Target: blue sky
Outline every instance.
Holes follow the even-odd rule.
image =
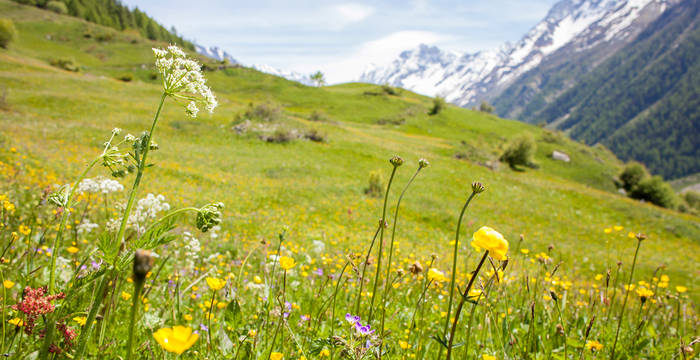
[[[321,69],[330,83],[335,83],[355,80],[368,63],[382,64],[390,61],[402,51],[424,43],[437,45],[444,49],[463,53],[495,48],[507,41],[514,42],[545,16],[556,0],[523,0],[441,1],[419,0],[391,1],[292,1],[270,0],[240,1],[214,0],[121,0],[126,5],[139,7],[167,27],[175,26],[180,34],[205,46],[215,45],[224,49],[245,65],[266,64],[283,70],[310,73]]]

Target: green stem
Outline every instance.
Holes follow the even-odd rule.
[[[455,238],[455,242],[453,252],[453,256],[452,269],[450,289],[446,319],[443,332],[443,338],[446,338],[449,327],[452,303],[453,303],[454,292],[456,275],[457,269],[457,259],[459,246],[459,242],[460,230],[463,217],[470,202],[477,193],[473,191],[466,201],[462,209],[458,220]],[[483,264],[483,258],[482,261]]]
[[[134,291],[132,301],[132,305],[130,315],[129,329],[128,336],[127,347],[126,360],[130,360],[132,358],[133,342],[135,330],[136,317],[138,312],[139,305],[140,299],[140,294],[143,288],[145,280],[144,282],[143,280],[139,281],[138,280],[134,282]]]
[[[121,243],[125,234],[127,222],[133,206],[137,191],[144,173],[147,162],[147,156],[150,150],[150,146],[154,131],[158,121],[160,113],[168,93],[163,92],[162,96],[150,130],[148,133],[148,140],[138,164],[137,174],[132,187],[130,191],[127,203],[117,236],[116,246],[121,248]]]
[[[368,265],[370,255],[376,240],[383,224],[384,223],[380,223],[376,231],[372,240],[366,256],[363,262],[363,267],[358,290],[355,303],[354,312],[355,315],[359,315],[360,311],[360,305],[361,299],[364,283],[366,272]]]
[[[489,251],[487,250],[484,254],[476,269],[472,275],[466,288],[462,294],[460,294],[461,298],[455,313],[455,320],[452,325],[450,332],[450,336],[448,342],[446,359],[449,360],[451,357],[451,352],[453,345],[456,329],[460,314],[464,304],[468,296],[470,290],[475,280],[478,276],[478,274],[487,257],[488,257]],[[449,321],[449,314],[448,319]]]
[[[383,291],[381,307],[382,309],[380,330],[379,334],[383,338],[385,324],[386,306],[386,297],[388,292],[389,286],[388,282],[391,270],[395,236],[399,210],[402,199],[407,190],[418,174],[423,167],[419,165],[419,166],[402,191],[397,201],[394,216],[394,220],[392,226],[392,231],[389,250],[385,279],[384,291]],[[379,347],[379,359],[381,360],[382,356],[382,348],[385,341],[381,341]]]
[[[568,359],[568,352],[567,337],[568,337],[566,329],[566,324],[565,326],[559,304],[558,300],[559,299],[555,300],[556,309],[557,309],[564,336],[564,346],[565,354],[564,359]]]
[[[55,280],[56,260],[58,256],[58,249],[57,249],[61,242],[63,233],[70,211],[74,194],[79,185],[86,176],[88,172],[93,168],[102,157],[102,155],[91,162],[71,188],[64,207],[59,228],[55,237],[51,248],[52,252],[50,267],[50,276],[48,294],[53,294],[55,290]]]
[[[212,344],[212,339],[211,334],[212,330],[211,325],[211,320],[213,308],[216,297],[216,290],[212,290],[212,298],[207,318],[208,320],[208,327],[207,331],[208,337],[208,356],[210,355]]]
[[[77,360],[81,359],[86,349],[87,343],[89,341],[92,329],[92,325],[95,319],[101,303],[109,283],[109,277],[103,276],[97,291],[93,300],[86,320],[86,324],[82,328],[78,342],[78,347],[75,354],[74,359]]]
[[[623,318],[626,305],[629,295],[630,291],[630,287],[633,277],[634,271],[639,250],[641,244],[641,240],[638,241],[633,261],[629,278],[627,288],[625,292],[625,296],[622,307],[620,311],[620,316],[619,316],[617,329],[613,346],[611,353],[610,360],[614,360],[615,353],[616,347]]]
[[[381,268],[381,263],[383,251],[383,241],[384,231],[386,220],[386,210],[388,197],[393,179],[396,172],[397,166],[393,166],[392,172],[388,183],[386,192],[384,200],[382,216],[380,226],[380,238],[376,271],[375,272],[375,277],[371,299],[370,308],[368,319],[368,323],[370,323],[372,319],[373,313],[373,309],[380,276]]]
[[[334,293],[333,298],[332,306],[331,327],[331,334],[330,338],[332,339],[334,335],[336,320],[335,314],[337,294],[342,281],[342,278],[346,269],[349,264],[349,261],[347,261],[342,269],[337,282]],[[330,360],[333,360],[334,354],[333,348],[331,348]]]

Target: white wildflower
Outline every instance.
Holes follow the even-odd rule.
[[[171,45],[166,49],[153,49],[155,57],[155,64],[158,71],[162,77],[164,90],[166,94],[173,97],[187,102],[185,109],[187,114],[192,117],[196,117],[199,110],[197,104],[202,104],[208,112],[212,113],[217,104],[216,99],[209,88],[206,84],[206,80],[201,71],[201,65],[197,62],[188,58],[184,52],[175,45]]]
[[[77,232],[79,234],[86,234],[91,233],[91,231],[99,226],[99,225],[95,223],[91,223],[88,219],[84,219],[80,224],[76,226]]]

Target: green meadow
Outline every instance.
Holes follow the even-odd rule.
[[[432,254],[438,255],[433,266],[449,273],[457,217],[476,180],[487,188],[470,203],[462,225],[463,239],[459,253],[469,259],[460,265],[473,267],[479,259],[468,245],[472,233],[485,224],[501,232],[508,241],[515,257],[522,248],[533,254],[547,252],[562,275],[591,278],[623,263],[623,274],[629,268],[637,241],[627,233],[643,233],[648,236],[640,248],[635,279],[650,279],[660,266],[671,279],[671,286],[686,285],[690,299],[700,300],[700,218],[632,200],[617,192],[613,180],[624,165],[602,146],[589,147],[542,128],[451,105],[436,115],[428,115],[434,100],[399,88],[394,95],[383,86],[355,83],[318,87],[309,87],[247,68],[223,65],[201,57],[197,59],[206,65],[204,74],[220,104],[211,115],[202,110],[195,120],[186,116],[181,105],[168,97],[153,139],[159,148],[149,154],[149,167],[139,191],[139,199],[148,193],[161,194],[175,208],[187,205],[201,206],[214,201],[224,202],[221,242],[208,243],[205,248],[242,256],[262,241],[275,243],[280,231],[302,251],[319,239],[331,253],[364,252],[371,241],[381,215],[383,198],[365,194],[371,172],[380,172],[383,188],[391,175],[390,157],[400,155],[405,163],[397,169],[389,199],[391,215],[399,193],[424,157],[431,165],[421,171],[402,200],[394,259],[414,258],[428,264]],[[156,75],[151,48],[168,46],[66,16],[0,0],[0,17],[12,19],[19,33],[8,49],[0,49],[0,95],[6,94],[0,114],[0,161],[35,170],[2,176],[34,183],[50,178],[59,185],[74,181],[90,160],[98,156],[113,127],[138,136],[151,123],[162,89],[161,79]],[[511,139],[528,132],[536,139],[535,168],[512,169],[497,160]],[[256,109],[271,110],[273,119],[257,119],[249,114]],[[551,159],[554,149],[570,155],[570,163]],[[71,71],[55,65],[60,60],[70,61],[79,71]],[[287,141],[266,141],[268,137],[282,134],[292,138]],[[98,166],[87,177],[110,174]],[[134,177],[119,179],[127,189]],[[321,138],[313,141],[304,136],[312,133]]]

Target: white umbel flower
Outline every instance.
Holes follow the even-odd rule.
[[[207,111],[211,113],[218,104],[211,90],[206,84],[206,80],[201,71],[201,65],[197,62],[188,58],[184,52],[175,45],[171,45],[166,49],[160,49],[154,48],[155,62],[156,68],[162,77],[164,90],[167,95],[186,102],[185,109],[187,114],[192,117],[196,117],[198,110],[198,105],[203,105]]]

